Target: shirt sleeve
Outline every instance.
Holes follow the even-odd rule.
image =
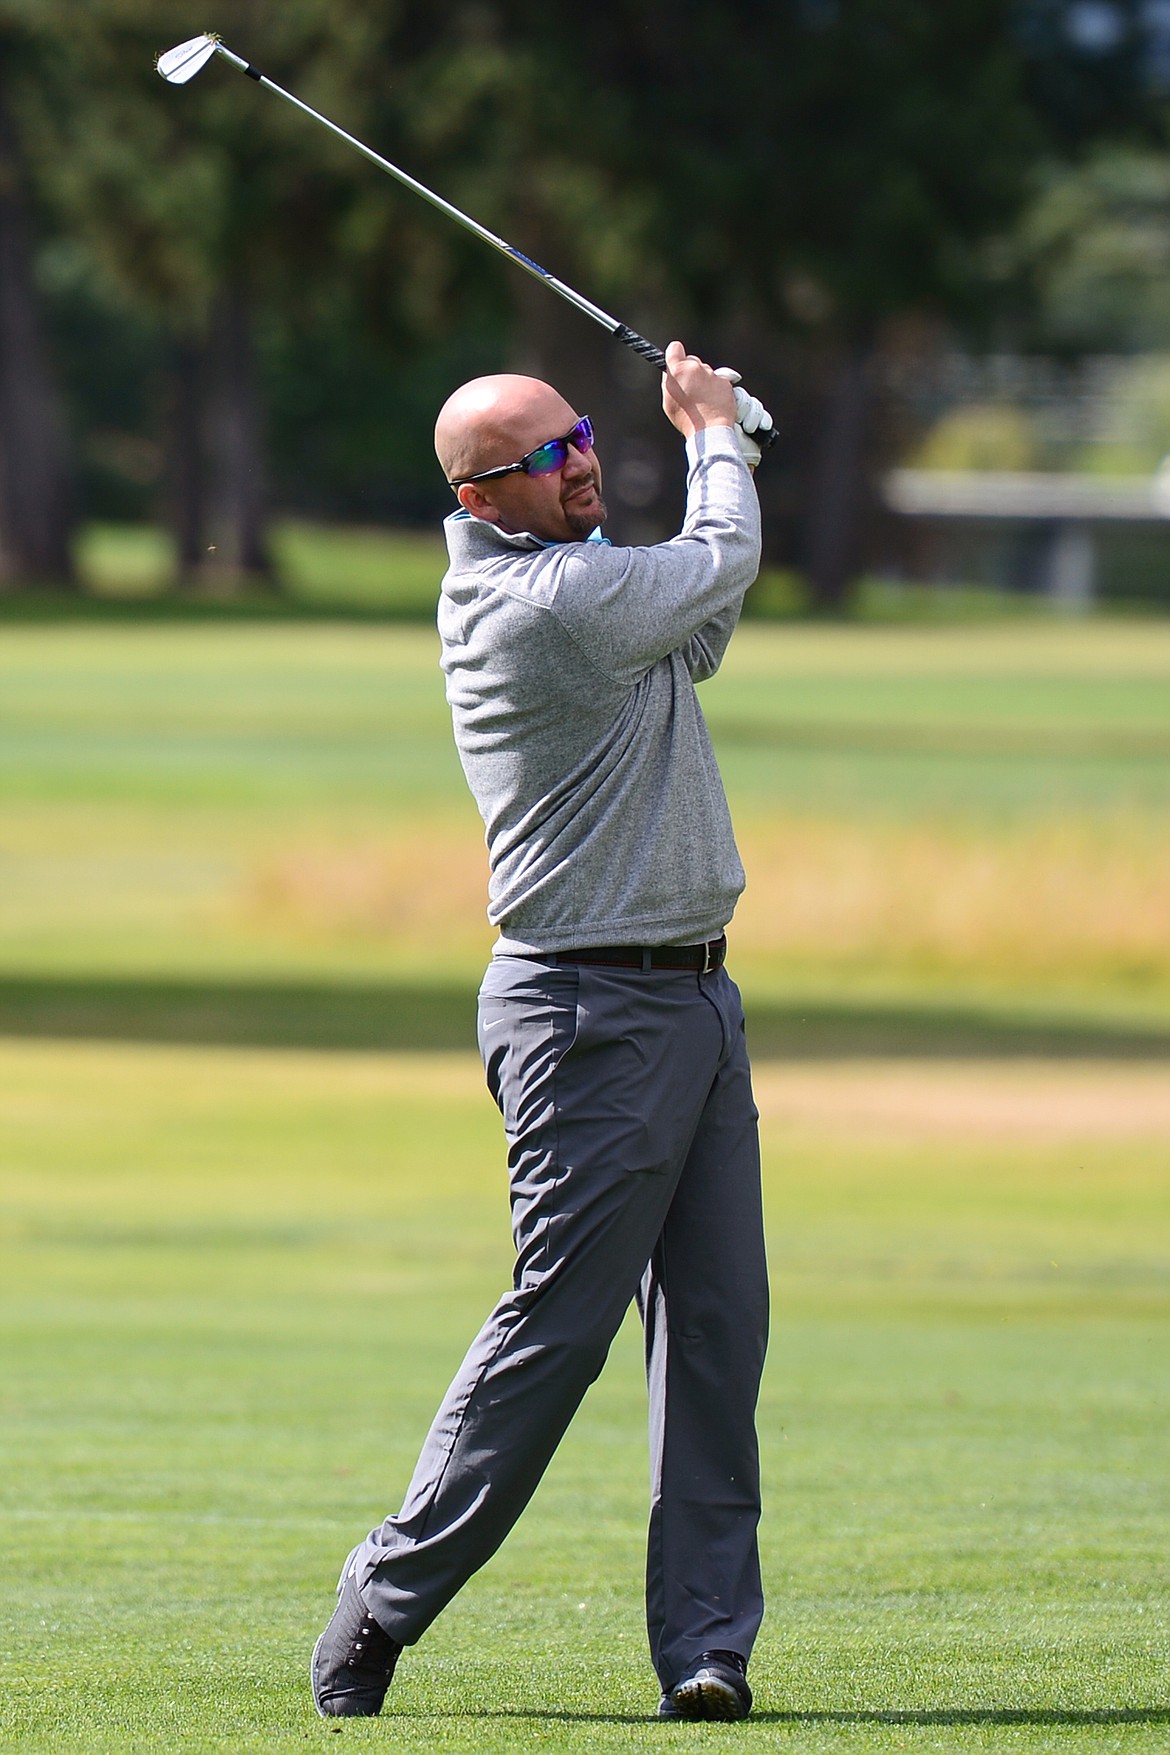
[[[712,618],[687,641],[680,650],[692,681],[699,683],[714,675],[718,670],[740,617],[742,602],[742,596],[736,604]]]
[[[700,680],[717,669],[737,621],[744,594],[758,572],[760,553],[760,516],[754,485],[731,428],[708,428],[688,439],[687,510],[680,533],[665,543],[639,548],[606,547],[596,543],[567,545],[558,558],[558,575],[551,606],[572,638],[596,666],[617,681],[632,683],[663,657],[681,650],[693,679]]]

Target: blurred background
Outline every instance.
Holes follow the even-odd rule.
[[[301,1673],[342,1555],[397,1495],[438,1395],[511,1267],[500,1134],[474,1049],[475,992],[489,948],[482,832],[453,748],[433,625],[449,497],[430,450],[435,409],[466,376],[511,366],[552,378],[597,424],[616,539],[653,540],[678,528],[683,470],[652,371],[566,305],[218,58],[186,89],[159,80],[154,55],[205,29],[644,334],[734,364],[775,414],[781,439],[759,469],[766,561],[723,669],[701,690],[750,879],[731,932],[758,1084],[777,1322],[762,1408],[766,1570],[777,1604],[756,1658],[759,1748],[835,1750],[1099,1747],[1165,1748],[1170,1089],[1170,0],[613,0],[578,9],[502,0],[240,0],[203,16],[181,0],[0,0],[0,1681],[0,1744],[40,1752],[303,1750],[316,1722]],[[428,1638],[378,1732],[389,1748],[651,1748],[638,1592],[646,1479],[638,1335],[628,1329],[517,1534]]]
[[[1170,9],[1160,0],[957,0],[941,9],[892,0],[606,4],[569,29],[558,10],[481,0],[446,7],[337,0],[240,0],[220,22],[237,51],[637,328],[734,362],[774,411],[783,437],[761,474],[770,578],[753,602],[759,613],[865,611],[950,585],[1005,595],[1046,593],[1072,611],[1096,601],[1167,605],[1166,492],[1155,475],[1170,445]],[[251,592],[426,610],[433,583],[390,578],[393,547],[324,541],[320,532],[432,530],[449,503],[429,450],[434,408],[466,376],[505,365],[553,377],[593,414],[602,437],[616,537],[654,539],[674,527],[680,490],[649,370],[574,312],[289,108],[216,61],[191,87],[167,89],[152,72],[154,56],[201,21],[177,0],[0,0],[0,591],[95,594]]]
[[[223,21],[234,49],[642,331],[735,363],[773,411],[782,437],[758,472],[767,546],[743,641],[705,697],[754,878],[737,923],[760,1028],[814,1000],[873,1029],[951,1004],[1163,1029],[1170,998],[1170,658],[1170,8],[1159,0],[867,0],[607,5],[576,27],[505,0],[431,8],[328,0],[242,0]],[[435,408],[467,374],[511,366],[549,376],[597,420],[616,539],[656,539],[677,528],[683,484],[654,372],[566,304],[218,57],[189,87],[167,87],[153,58],[199,23],[179,0],[0,0],[0,614],[8,800],[0,858],[0,946],[13,981],[141,975],[434,981],[445,970],[464,1003],[486,948],[481,837],[453,755],[432,657],[446,490],[430,449]],[[305,1004],[301,1034],[343,1029],[335,1013]],[[282,1004],[243,1030],[294,1029]]]

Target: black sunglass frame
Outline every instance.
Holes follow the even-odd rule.
[[[501,466],[466,477],[449,479],[449,484],[452,488],[507,476],[516,473],[531,474],[531,462],[541,453],[554,446],[564,446],[564,453],[560,462],[551,469],[539,473],[552,474],[564,466],[570,445],[585,452],[592,450],[594,442],[594,431],[591,418],[587,415],[580,418],[567,434],[544,442],[536,447],[517,462]],[[578,434],[587,438],[587,443],[583,446],[578,443]],[[581,433],[583,428],[588,429],[586,434]]]

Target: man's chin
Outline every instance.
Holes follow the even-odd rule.
[[[571,503],[564,505],[562,509],[566,524],[577,540],[585,540],[593,530],[604,523],[607,515],[606,508],[599,496],[591,496],[580,510]]]

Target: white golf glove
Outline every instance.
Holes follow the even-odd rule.
[[[761,448],[751,436],[761,428],[771,428],[773,419],[760,400],[740,388],[741,374],[729,367],[716,368],[716,374],[733,384],[737,419],[735,431],[740,450],[750,469],[754,470],[761,460],[762,454]]]

